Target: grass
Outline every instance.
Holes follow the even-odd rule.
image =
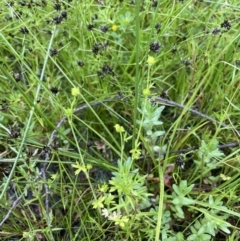
[[[199,1],[195,0],[175,1],[95,1],[91,0],[77,1],[2,1],[0,39],[0,186],[0,236],[1,240],[150,240],[158,241],[197,240],[239,240],[239,150],[239,65],[239,9],[237,1]]]

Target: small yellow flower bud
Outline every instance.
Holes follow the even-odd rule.
[[[144,96],[149,97],[147,96],[151,95],[151,92],[149,88],[147,88],[142,91],[142,92]]]
[[[110,28],[114,31],[116,31],[118,28],[119,27],[115,24]]]
[[[119,133],[123,133],[125,131],[123,126],[121,126],[118,124],[117,124],[114,126],[117,132]]]
[[[75,87],[71,89],[71,94],[74,96],[76,96],[80,94],[80,92],[79,87]]]
[[[148,58],[147,62],[149,65],[153,65],[155,62],[155,58],[151,56],[148,56]]]

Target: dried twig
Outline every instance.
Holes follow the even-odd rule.
[[[172,154],[180,154],[178,155],[186,153],[199,149],[199,146],[194,146],[192,147],[183,149],[175,150],[170,150],[169,153]],[[240,146],[240,143],[236,142],[230,142],[232,143],[228,143],[221,145],[216,146],[220,149],[223,149],[232,147],[236,147]],[[151,156],[149,155],[145,155],[141,156],[138,160],[142,160],[147,158],[151,158]],[[162,151],[161,154],[163,156],[165,156],[167,152],[166,151]],[[156,157],[159,157],[159,153],[153,155]]]
[[[176,102],[161,97],[157,97],[153,99],[155,102],[160,103],[165,105],[169,105],[175,107],[181,108],[182,109],[186,109],[193,114],[197,115],[206,119],[212,122],[217,124],[222,127],[228,127],[228,125],[222,122],[220,122],[211,117],[208,116],[196,110],[189,108],[188,108],[185,106]],[[173,153],[180,154],[186,153],[188,152],[199,149],[199,147],[198,146],[194,146],[189,148],[177,150],[170,150],[169,153],[175,154]],[[238,142],[230,142],[230,143],[219,145],[218,146],[219,149],[222,149],[230,147],[235,147],[240,146],[240,143]],[[240,136],[240,131],[233,128],[234,132],[239,136]],[[139,160],[142,160],[151,156],[140,156]],[[161,154],[161,155],[165,156],[166,154],[166,152],[164,150]],[[155,155],[159,157],[159,153]]]
[[[182,109],[186,109],[191,113],[197,115],[210,121],[217,124],[222,127],[228,127],[228,125],[224,123],[214,119],[214,118],[208,116],[196,110],[189,108],[184,105],[178,103],[164,98],[158,97],[157,96],[154,100],[155,102],[169,105],[177,107]],[[240,131],[238,130],[233,129],[238,136],[240,136]]]

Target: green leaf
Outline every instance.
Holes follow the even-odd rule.
[[[181,199],[181,204],[187,206],[187,205],[191,205],[195,203],[195,200],[185,197]]]
[[[184,196],[188,194],[193,189],[194,185],[195,184],[193,184],[188,187],[187,185],[187,181],[185,180],[181,180],[181,183],[180,181],[179,187],[175,184],[173,184],[173,189],[177,195],[178,194],[180,196]]]
[[[179,198],[176,198],[172,200],[172,203],[176,205],[181,205],[181,202]]]
[[[179,218],[184,219],[184,213],[181,207],[179,206],[175,206],[176,211],[177,210],[176,214]]]
[[[218,149],[218,141],[216,139],[212,139],[207,145],[206,143],[203,139],[201,142],[201,146],[198,151],[197,154],[199,161],[204,161],[204,163],[208,163],[212,160],[210,159],[217,159],[224,156],[224,153]]]
[[[230,234],[231,233],[229,229],[227,228],[228,227],[223,225],[218,228],[220,229],[224,232],[228,234]],[[229,226],[231,226],[230,223]]]
[[[175,184],[172,185],[174,186],[172,186],[174,191],[175,191],[176,194],[180,195],[179,187]]]

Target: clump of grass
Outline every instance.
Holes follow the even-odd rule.
[[[239,176],[238,167],[239,107],[239,52],[238,15],[240,10],[236,2],[207,2],[190,0],[173,2],[165,1],[69,1],[52,2],[44,1],[1,1],[0,64],[0,186],[0,212],[1,240],[172,240],[237,240],[239,215],[238,210]]]

